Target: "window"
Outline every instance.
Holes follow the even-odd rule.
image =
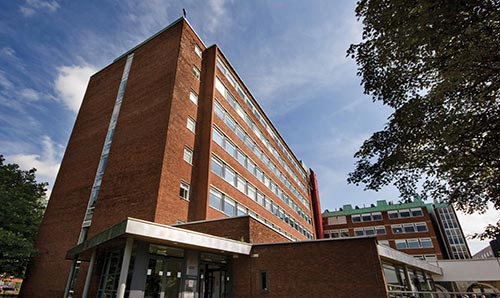
[[[253,200],[255,201],[256,199],[256,188],[252,185],[251,184],[247,184],[247,196],[248,196]]]
[[[410,210],[413,217],[416,217],[423,216],[423,213],[421,208],[413,208]]]
[[[404,224],[403,227],[404,232],[407,233],[411,233],[415,232],[415,228],[413,224]]]
[[[421,222],[423,223],[415,223],[415,227],[417,232],[426,232],[428,231],[427,226],[425,222]]]
[[[239,216],[246,215],[247,213],[247,209],[244,207],[240,205],[238,205],[237,208],[237,216]]]
[[[236,156],[236,148],[234,144],[227,139],[225,139],[224,146],[225,150],[232,156]]]
[[[351,216],[352,220],[353,223],[357,222],[361,222],[361,216],[359,215],[353,215]]]
[[[212,156],[212,162],[211,166],[212,168],[212,172],[213,172],[218,175],[218,176],[223,177],[223,163],[219,159]]]
[[[391,226],[392,230],[392,233],[395,234],[403,233],[403,230],[401,225],[393,225]]]
[[[407,239],[407,242],[408,248],[420,248],[419,240],[417,239]]]
[[[222,193],[211,188],[210,190],[209,199],[209,204],[210,206],[219,210],[221,210],[222,194]]]
[[[246,166],[246,157],[244,153],[238,149],[237,152],[237,159],[239,163],[243,166]]]
[[[433,247],[432,240],[429,238],[421,238],[420,240],[420,244],[422,248],[431,248]]]
[[[202,56],[202,51],[198,45],[195,45],[195,46],[194,50],[197,55],[201,58]]]
[[[401,209],[403,210],[399,210],[399,216],[402,218],[406,218],[411,216],[410,210],[408,209]]]
[[[386,233],[385,227],[383,226],[376,226],[375,229],[377,235],[385,235]]]
[[[364,233],[362,229],[354,229],[354,232],[355,236],[364,236]]]
[[[372,217],[373,221],[377,221],[382,220],[382,213],[380,212],[374,212],[373,214],[372,212]]]
[[[214,128],[213,131],[212,139],[218,144],[221,146],[223,146],[224,135],[223,137],[223,135],[218,129]]]
[[[237,189],[243,193],[245,193],[246,189],[246,182],[242,177],[238,176],[237,177]]]
[[[184,147],[184,152],[183,156],[184,160],[190,164],[192,164],[193,158],[193,152],[190,148],[186,147]]]
[[[231,169],[227,167],[225,167],[224,170],[224,179],[229,183],[234,186],[235,186],[236,173]]]
[[[370,221],[372,221],[372,218],[370,213],[366,213],[368,214],[362,214],[361,217],[363,222]]]
[[[265,271],[261,271],[260,274],[260,286],[261,292],[269,292],[268,283],[268,273]]]
[[[230,216],[234,216],[235,214],[235,201],[226,196],[224,196],[224,213],[225,213]]]
[[[200,71],[197,67],[193,65],[193,75],[194,75],[196,79],[200,80],[200,75],[201,75]]]
[[[190,95],[189,97],[191,101],[197,105],[198,103],[198,95],[192,90],[190,91]]]
[[[195,133],[196,122],[190,117],[187,118],[187,122],[186,126],[191,132]]]
[[[389,219],[395,219],[399,218],[399,215],[397,210],[392,210],[394,211],[388,211],[388,215]]]
[[[375,232],[373,227],[367,227],[363,229],[366,236],[371,236],[375,235]]]
[[[214,104],[214,112],[220,119],[224,119],[224,110],[216,101]]]
[[[189,200],[189,193],[190,185],[187,183],[183,181],[181,181],[180,186],[180,191],[179,193],[180,197],[186,200]]]
[[[406,240],[395,240],[396,249],[406,249],[407,247],[407,245]]]

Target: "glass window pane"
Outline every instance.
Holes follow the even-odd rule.
[[[223,177],[223,166],[222,161],[221,161],[213,156],[212,157],[212,165],[211,163],[212,172],[213,172],[218,175],[218,176]]]
[[[234,186],[235,185],[236,173],[231,169],[227,167],[225,167],[224,170],[224,179],[229,183]]]
[[[225,198],[224,196],[224,209],[223,211],[230,216],[234,216],[235,214],[235,204],[234,200],[233,200],[226,196]]]
[[[352,222],[361,222],[361,216],[359,215],[352,215],[351,218],[352,218]]]
[[[222,210],[221,205],[222,198],[222,194],[218,191],[215,190],[211,188],[210,190],[209,199],[209,204],[210,206],[219,210]]]
[[[406,249],[407,247],[406,241],[404,240],[395,240],[395,244],[397,249]]]
[[[422,247],[425,248],[432,248],[433,246],[432,242],[430,238],[421,238],[420,241]]]
[[[423,213],[421,208],[414,208],[410,210],[412,211],[411,212],[412,216],[416,217],[419,216],[423,216]]]
[[[411,233],[415,232],[415,228],[413,224],[404,224],[403,227],[405,233]]]
[[[407,241],[409,249],[410,248],[419,248],[420,246],[419,241],[418,243],[418,239],[408,239]]]
[[[382,214],[379,212],[374,212],[376,213],[372,213],[372,219],[375,221],[382,220]]]
[[[404,210],[399,210],[399,213],[400,217],[405,218],[410,217],[410,211],[407,209],[402,209]]]

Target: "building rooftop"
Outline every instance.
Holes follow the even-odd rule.
[[[323,212],[322,216],[327,217],[349,215],[365,213],[372,212],[380,212],[392,210],[396,210],[406,208],[426,207],[431,214],[434,207],[442,207],[449,206],[445,203],[425,203],[422,199],[416,198],[412,202],[402,203],[392,203],[391,201],[381,200],[377,200],[376,205],[372,204],[368,207],[360,207],[356,206],[354,207],[350,204],[343,205],[339,210],[335,211],[327,211]]]

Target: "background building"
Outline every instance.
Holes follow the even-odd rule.
[[[380,244],[388,246],[425,260],[446,259],[470,259],[470,253],[461,228],[453,208],[445,204],[427,204],[417,199],[410,203],[396,204],[382,200],[369,207],[353,207],[349,205],[345,205],[337,211],[323,213],[324,238],[356,237],[365,236],[376,236]]]

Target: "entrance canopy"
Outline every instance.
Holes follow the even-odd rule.
[[[251,245],[249,244],[233,240],[192,231],[133,218],[127,218],[126,220],[100,233],[69,250],[66,255],[66,259],[75,259],[77,256],[81,258],[88,254],[98,246],[115,239],[123,239],[129,237],[140,239],[148,242],[162,244],[221,253],[250,255]]]

